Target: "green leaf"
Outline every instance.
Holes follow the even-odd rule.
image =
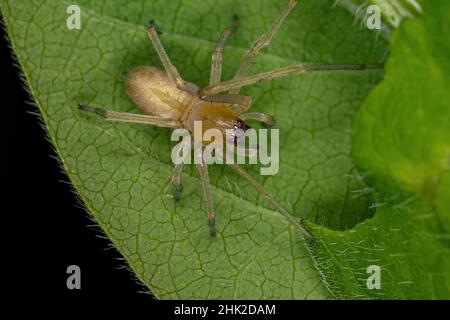
[[[429,299],[450,299],[450,129],[450,64],[448,58],[450,54],[449,35],[450,3],[437,0],[424,3],[424,15],[419,19],[404,22],[393,37],[384,80],[368,97],[354,119],[353,154],[359,167],[366,177],[367,184],[376,192],[376,212],[375,217],[358,225],[350,232],[335,232],[324,229],[321,245],[313,249],[313,253],[336,295],[344,298],[367,297]],[[368,264],[381,266],[381,290],[368,290],[366,284]]]
[[[13,48],[61,161],[69,177],[89,211],[142,282],[159,298],[268,298],[290,299],[329,298],[340,293],[341,287],[356,285],[346,278],[337,284],[331,266],[325,268],[326,279],[322,277],[325,254],[318,249],[314,252],[321,265],[318,271],[300,234],[252,190],[249,185],[221,166],[212,167],[211,174],[217,217],[217,239],[209,237],[199,179],[193,170],[188,168],[183,175],[184,192],[182,202],[175,207],[170,179],[172,168],[168,130],[146,126],[112,123],[78,113],[76,106],[78,102],[114,110],[139,112],[125,94],[122,76],[127,69],[141,65],[161,66],[144,31],[148,21],[154,18],[164,31],[162,41],[168,53],[184,78],[202,85],[207,84],[212,51],[222,29],[227,26],[234,12],[240,15],[241,24],[225,49],[224,80],[232,77],[248,47],[274,20],[285,1],[212,1],[77,1],[81,8],[81,30],[68,30],[66,24],[68,2],[52,0],[1,0],[1,9]],[[247,168],[277,199],[297,215],[327,227],[321,231],[333,237],[339,231],[349,229],[373,215],[371,193],[355,195],[355,190],[366,189],[350,157],[352,117],[369,91],[382,77],[382,70],[311,73],[266,82],[245,89],[244,93],[253,96],[254,110],[274,115],[280,130],[281,161],[279,174],[262,178],[254,166]],[[303,0],[288,19],[272,43],[258,58],[252,72],[258,72],[302,62],[329,63],[374,63],[383,61],[388,49],[386,42],[372,31],[355,24],[353,15],[334,1]]]

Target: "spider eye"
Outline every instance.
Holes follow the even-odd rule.
[[[251,128],[243,122],[243,121],[239,119],[239,120],[236,121],[234,125],[235,130],[238,130],[239,129],[245,132],[247,130]]]

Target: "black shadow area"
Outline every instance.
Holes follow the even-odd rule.
[[[106,302],[110,305],[116,301],[122,303],[129,301],[136,305],[147,306],[152,300],[152,295],[141,293],[144,289],[124,267],[126,262],[117,260],[122,257],[115,249],[111,249],[109,240],[103,239],[98,226],[88,227],[94,224],[89,218],[87,212],[80,208],[77,199],[70,186],[66,174],[60,169],[55,153],[39,120],[37,107],[31,104],[32,98],[27,92],[25,85],[20,80],[20,73],[6,37],[4,28],[0,27],[1,128],[3,129],[3,160],[2,181],[4,188],[1,214],[7,253],[1,260],[8,272],[6,278],[8,286],[12,293],[8,297],[18,301],[65,303],[79,306],[86,302]],[[69,290],[66,285],[67,269],[69,265],[78,265],[81,270],[81,290]]]

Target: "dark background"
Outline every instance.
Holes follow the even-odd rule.
[[[121,301],[128,300],[136,304],[145,305],[152,301],[152,296],[144,293],[145,288],[139,284],[125,267],[125,262],[117,260],[122,257],[103,236],[94,222],[89,219],[87,212],[81,209],[64,173],[59,167],[55,154],[37,115],[39,109],[31,104],[32,100],[20,79],[20,74],[4,31],[0,25],[1,119],[0,124],[3,130],[3,158],[2,183],[4,187],[2,194],[2,228],[6,237],[6,253],[0,260],[8,270],[6,279],[15,296],[21,298],[32,292],[35,301],[69,302],[80,301]],[[74,264],[81,268],[81,290],[68,290],[66,286],[67,267]]]

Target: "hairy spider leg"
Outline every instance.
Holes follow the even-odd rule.
[[[218,83],[221,81],[222,65],[223,52],[225,44],[229,38],[236,29],[238,21],[238,16],[234,14],[231,26],[227,27],[224,29],[212,55],[212,61],[210,79],[210,84]]]

